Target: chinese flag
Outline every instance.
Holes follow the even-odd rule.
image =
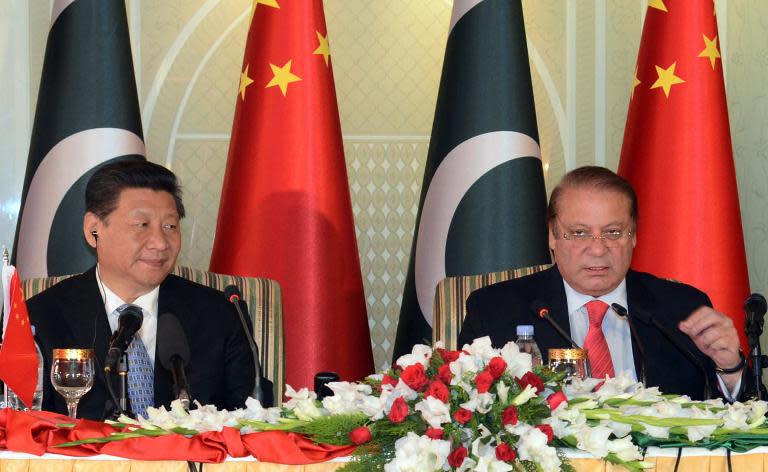
[[[10,311],[8,315],[8,322],[0,351],[0,378],[8,387],[12,389],[27,406],[31,406],[37,382],[38,361],[31,327],[24,297],[22,291],[18,273],[14,271],[10,286]]]
[[[642,35],[618,172],[631,182],[637,191],[639,200],[638,244],[634,253],[633,268],[690,284],[708,293],[716,309],[732,317],[745,347],[742,304],[749,293],[749,285],[730,135],[727,105],[715,10],[713,1],[686,1],[652,0],[649,4]]]
[[[287,382],[296,388],[313,385],[313,375],[320,371],[335,371],[345,380],[356,380],[373,372],[372,351],[341,134],[322,0],[255,0],[240,79],[237,102],[210,269],[216,272],[276,279],[281,286],[285,321]]]

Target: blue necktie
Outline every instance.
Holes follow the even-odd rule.
[[[146,417],[146,411],[147,407],[154,406],[154,373],[153,364],[149,357],[147,350],[138,333],[137,332],[127,350],[128,366],[128,393],[132,409],[135,414]],[[117,309],[118,313],[122,311],[127,305],[123,305]]]

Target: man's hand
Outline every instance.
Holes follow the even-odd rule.
[[[740,360],[739,351],[740,345],[738,335],[731,319],[725,315],[707,306],[702,306],[696,310],[686,319],[679,323],[679,329],[691,338],[701,352],[707,356],[720,368],[731,368],[739,364]],[[742,371],[731,374],[722,374],[721,377],[730,390],[740,378]]]

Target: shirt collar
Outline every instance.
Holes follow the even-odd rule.
[[[96,276],[97,282],[102,296],[107,314],[110,315],[114,314],[117,308],[126,303],[105,284],[101,280],[97,265]],[[159,290],[159,284],[147,293],[142,295],[131,303],[138,306],[143,310],[145,316],[156,316],[158,308]]]
[[[593,297],[579,292],[574,289],[563,279],[565,289],[568,308],[568,313],[574,313],[587,303],[587,302],[598,299],[610,305],[614,303],[618,303],[625,308],[628,308],[627,300],[626,279],[625,277],[615,289],[608,293],[598,297]]]

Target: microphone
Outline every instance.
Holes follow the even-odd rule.
[[[704,399],[707,400],[712,397],[711,387],[708,373],[705,367],[699,358],[695,356],[685,344],[673,332],[663,325],[650,313],[640,308],[633,308],[633,316],[645,324],[654,326],[659,331],[686,357],[700,370],[703,375],[705,384],[704,391]]]
[[[626,308],[617,303],[612,303],[611,307],[617,315],[627,320],[630,329],[631,337],[637,346],[640,357],[640,376],[643,386],[647,385],[646,371],[645,354],[644,346],[636,332],[635,324],[633,318],[629,314]]]
[[[173,381],[174,395],[181,403],[184,409],[188,411],[190,404],[190,389],[185,370],[185,366],[189,364],[190,352],[187,338],[177,317],[170,313],[165,313],[158,318],[157,333],[157,354],[162,366],[171,372]]]
[[[133,339],[134,335],[141,327],[143,320],[143,314],[141,308],[135,305],[128,304],[119,308],[118,328],[114,333],[110,341],[104,365],[104,370],[107,375],[116,369],[119,359],[126,350]]]
[[[550,311],[546,304],[540,300],[534,300],[530,305],[531,310],[540,318],[544,319],[549,322],[556,331],[575,349],[582,349],[559,324],[555,320],[550,317]]]
[[[253,394],[253,398],[261,403],[264,403],[264,396],[261,385],[261,379],[262,373],[259,359],[258,348],[248,327],[245,316],[241,307],[241,294],[239,288],[235,285],[230,285],[224,288],[225,297],[234,305],[237,312],[244,332],[253,356],[255,376]]]

